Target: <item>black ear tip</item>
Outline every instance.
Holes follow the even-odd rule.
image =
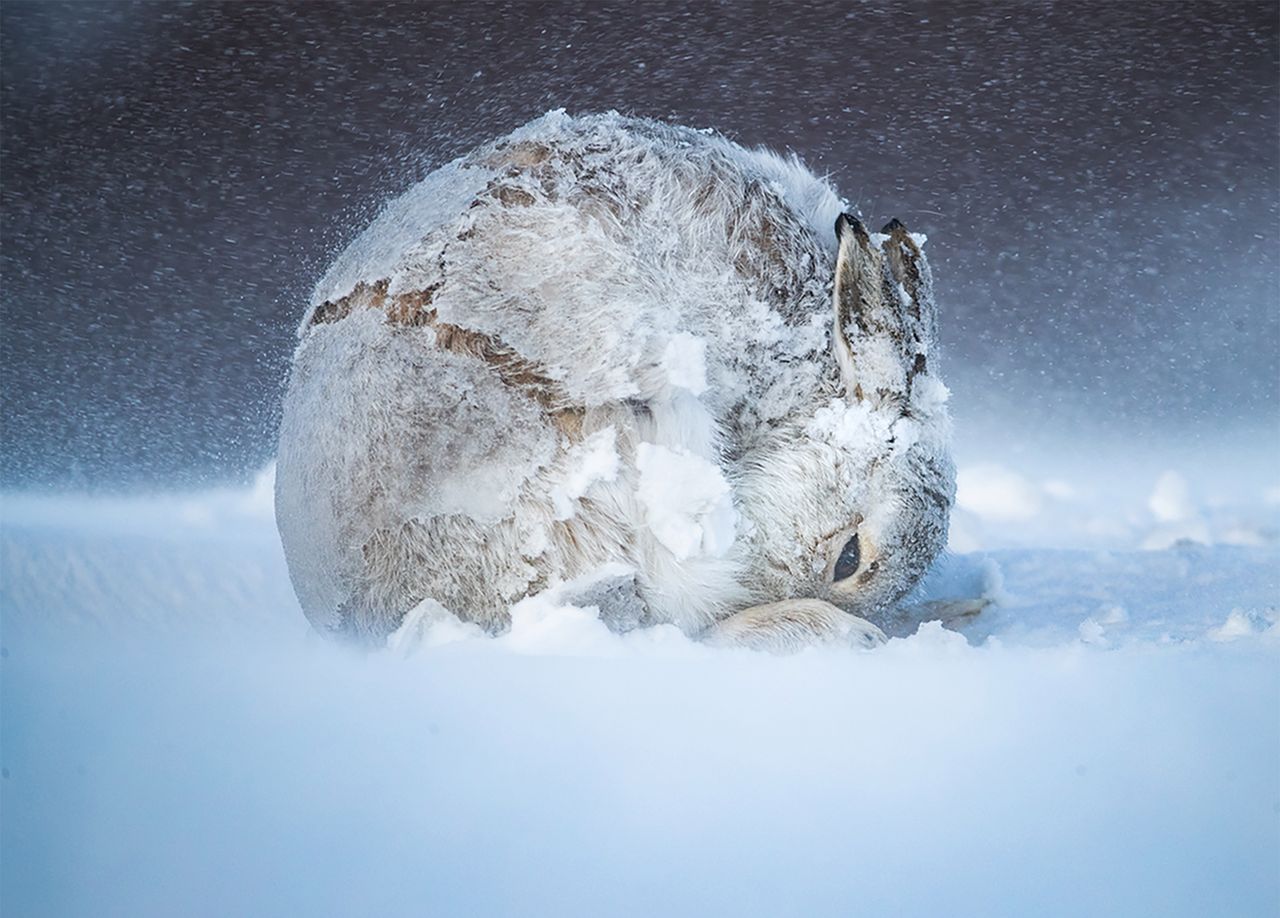
[[[893,218],[885,225],[881,231],[882,234],[890,235],[897,230],[905,231],[906,229],[905,225],[899,220],[897,218]]]
[[[846,227],[856,233],[866,235],[865,227],[857,217],[848,213],[841,213],[837,218],[835,224],[835,234],[839,240]]]

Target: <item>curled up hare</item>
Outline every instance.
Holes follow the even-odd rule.
[[[396,200],[342,253],[319,284],[300,330],[280,431],[276,493],[278,522],[293,581],[305,612],[318,630],[369,644],[383,643],[410,610],[427,599],[495,634],[508,627],[513,602],[567,582],[615,631],[668,622],[707,642],[784,651],[822,642],[870,646],[944,546],[954,489],[945,388],[936,375],[934,302],[922,240],[895,221],[872,233],[798,161],[740,147],[716,135],[612,114],[577,118],[556,111],[437,170]]]

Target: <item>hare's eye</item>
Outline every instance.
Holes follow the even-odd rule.
[[[840,581],[852,575],[857,571],[860,564],[860,549],[858,536],[855,532],[845,544],[836,562],[833,573],[833,581]]]

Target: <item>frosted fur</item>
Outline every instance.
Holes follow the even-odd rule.
[[[944,386],[921,363],[934,340],[927,264],[901,233],[874,240],[832,229],[843,202],[797,160],[742,148],[716,135],[613,114],[579,117],[553,112],[433,173],[387,206],[319,281],[303,324],[285,403],[277,475],[277,513],[292,577],[305,610],[317,627],[366,641],[383,642],[410,610],[428,600],[493,633],[508,628],[514,602],[618,566],[634,573],[608,592],[638,625],[673,623],[689,634],[766,647],[772,615],[781,646],[792,647],[802,634],[853,634],[831,605],[875,621],[914,585],[942,546],[953,492]],[[833,559],[855,531],[865,555],[856,582],[832,582]],[[887,293],[874,303],[863,300],[883,279]],[[832,284],[839,254],[847,282]]]
[[[351,585],[369,574],[361,565],[361,551],[377,533],[396,528],[409,519],[438,519],[460,514],[480,524],[496,522],[507,514],[523,480],[552,460],[556,444],[533,403],[504,389],[477,362],[434,349],[431,329],[405,330],[388,336],[385,323],[374,312],[363,312],[337,325],[317,327],[296,356],[294,374],[312,383],[290,389],[290,408],[283,417],[278,462],[297,473],[277,477],[277,504],[287,521],[286,547],[302,543],[306,551],[289,553],[290,567],[304,609],[337,610],[351,595]],[[452,424],[434,423],[438,417],[452,417]],[[484,437],[474,433],[480,427],[490,428]]]

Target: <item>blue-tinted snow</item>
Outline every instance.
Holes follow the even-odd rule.
[[[1072,530],[1062,481],[1030,517],[1006,520],[1026,486],[966,499],[987,543],[941,561],[921,597],[986,596],[996,601],[961,636],[932,625],[873,652],[812,651],[789,658],[702,648],[669,631],[614,636],[585,609],[534,610],[499,640],[447,633],[436,644],[360,656],[310,634],[292,596],[270,516],[268,471],[254,489],[119,500],[5,496],[0,565],[3,630],[3,893],[6,913],[27,915],[682,914],[1263,915],[1280,903],[1280,639],[1275,504],[1238,505],[1224,541],[1183,539],[1157,551],[1139,547],[1171,512],[1211,516],[1195,480],[1183,505],[1162,499],[1158,480],[1126,503],[1071,504],[1079,517],[1111,515],[1113,547],[1025,547]],[[1039,478],[1006,468],[1006,480]]]

